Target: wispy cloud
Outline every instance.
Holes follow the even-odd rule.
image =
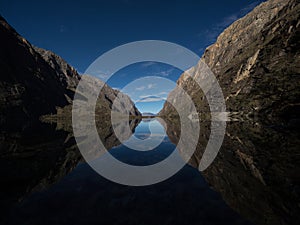
[[[148,61],[150,62],[145,62],[141,64],[142,69],[143,68],[147,68],[157,64],[156,62]]]
[[[60,25],[59,31],[61,32],[59,33],[63,33],[67,31],[67,29],[64,25]]]
[[[153,89],[156,85],[156,84],[151,83],[147,85],[148,90],[149,89]]]
[[[166,77],[170,75],[174,72],[175,69],[173,68],[169,68],[171,69],[166,70],[153,73],[150,75],[158,76],[162,76]]]
[[[98,78],[103,79],[101,80],[106,80],[109,76],[110,72],[108,71],[97,70],[95,71],[91,71],[90,74],[97,77]]]
[[[151,97],[155,97],[160,98],[155,95],[142,95],[138,97],[140,97],[140,99],[150,98]]]
[[[166,91],[162,92],[161,92],[157,94],[153,95],[143,95],[139,96],[139,99],[143,99],[154,98],[162,100],[166,100],[168,93],[169,92],[164,92]]]
[[[142,86],[136,87],[135,90],[138,91],[143,91],[147,89],[150,90],[155,88],[156,84],[152,83],[149,84],[145,86],[144,85]]]
[[[98,78],[99,78],[104,80],[108,78],[108,75],[106,74],[98,74]]]
[[[241,8],[241,13],[244,13],[245,14],[249,12],[254,9],[257,5],[261,3],[263,1],[256,1],[248,5],[242,9]]]
[[[161,97],[153,96],[148,96],[146,97],[145,97],[139,100],[138,102],[143,103],[150,102],[154,102],[165,101],[166,99]]]
[[[163,91],[163,92],[158,93],[158,96],[168,95],[168,92],[167,91]]]
[[[139,86],[141,87],[136,87],[135,90],[140,91],[146,90],[144,89],[147,87],[143,86]]]
[[[216,41],[217,38],[220,34],[226,28],[234,22],[240,18],[244,16],[260,3],[262,2],[261,0],[260,1],[256,1],[246,6],[237,12],[224,18],[223,19],[222,21],[214,25],[208,30],[205,31],[198,35],[205,35],[206,38],[208,42],[212,43]]]

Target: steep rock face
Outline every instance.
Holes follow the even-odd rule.
[[[56,112],[56,106],[65,106],[68,102],[65,96],[65,85],[57,79],[56,72],[35,50],[33,46],[16,32],[1,16],[0,19],[0,38],[1,36],[0,46],[1,50],[0,55],[0,68],[1,72],[0,85],[0,120],[3,129],[4,125],[5,124],[9,123],[8,127],[18,126],[28,120],[33,120],[44,114]]]
[[[59,80],[66,88],[66,95],[72,99],[78,83],[80,79],[80,76],[76,70],[71,66],[63,59],[59,56],[52,52],[51,51],[36,47],[33,48],[43,57],[43,58],[55,71],[56,72],[56,76]]]
[[[43,115],[61,115],[71,120],[71,106],[77,84],[79,83],[80,77],[76,70],[60,57],[50,51],[35,47],[22,37],[0,16],[0,34],[1,40],[0,45],[1,49],[0,56],[0,68],[1,72],[0,85],[0,119],[1,127],[5,129],[19,129],[31,121],[37,121]],[[113,101],[119,92],[111,88],[106,83],[98,97],[98,114],[109,114]],[[130,112],[131,115],[141,115],[127,95],[121,94],[124,105],[128,105],[132,108]],[[96,82],[103,82],[99,80]]]
[[[228,204],[250,220],[257,224],[296,224],[299,220],[299,173],[294,171],[299,171],[299,146],[300,66],[300,7],[299,0],[270,0],[260,5],[243,18],[235,22],[220,35],[216,43],[208,48],[202,58],[215,75],[223,91],[227,109],[232,114],[237,113],[236,121],[227,123],[225,139],[216,159],[202,174],[212,187],[219,192]],[[210,111],[205,97],[196,82],[186,72],[177,80],[177,85],[184,89],[192,98],[198,111],[206,113]],[[180,127],[177,113],[170,103],[165,103],[164,108],[160,113],[175,131],[166,130],[174,143],[178,143]],[[197,169],[210,135],[209,124],[201,122],[201,131],[197,148],[189,163]],[[201,74],[199,69],[200,63],[189,70],[189,74],[201,81]],[[168,101],[175,102],[179,93],[176,88],[168,97]],[[183,153],[187,149],[178,149]]]
[[[83,159],[77,147],[73,134],[71,113],[74,94],[77,86],[82,76],[64,60],[53,52],[32,46],[29,42],[19,35],[4,19],[0,16],[0,70],[1,74],[0,81],[0,144],[1,184],[0,196],[1,202],[0,207],[4,215],[8,213],[11,207],[35,190],[43,189],[59,180],[75,168]],[[136,115],[140,114],[128,96],[104,84],[103,88],[98,97],[96,112],[99,116],[97,122],[99,135],[108,149],[121,144],[113,131],[112,126],[107,119],[110,115],[112,104],[117,95],[120,94],[124,105],[131,107],[130,115]],[[56,126],[43,123],[38,119],[42,117],[51,118],[50,122],[55,122]],[[139,121],[129,121],[130,129],[134,130]],[[92,77],[91,82],[104,83]]]
[[[102,81],[96,78],[83,75],[85,79],[89,84],[89,88],[95,92],[98,91],[94,89],[98,86],[103,85],[103,87],[99,94],[96,109],[98,114],[105,114],[110,116],[110,112],[112,108],[112,104],[117,96],[122,100],[123,108],[126,107],[130,108],[129,114],[133,116],[140,116],[140,113],[130,98],[130,97],[123,93],[110,87]],[[66,88],[66,96],[68,97],[69,103],[72,103],[75,91],[81,77],[75,69],[71,66],[63,59],[61,57],[50,51],[35,47],[34,47],[36,51],[40,53],[44,60],[56,71],[56,75]],[[69,115],[71,107],[70,105],[63,108],[58,108],[58,114],[61,113]]]
[[[202,59],[210,68],[215,75],[223,91],[226,102],[227,110],[233,112],[237,112],[247,117],[256,116],[272,123],[275,121],[284,120],[288,123],[298,118],[300,93],[299,89],[300,59],[299,51],[300,47],[300,9],[299,0],[270,0],[260,5],[243,18],[234,23],[219,36],[216,43],[206,49]],[[199,111],[209,111],[204,95],[192,79],[185,72],[180,78],[177,83],[191,95]],[[169,103],[166,103],[160,115],[170,115],[174,113]],[[201,81],[201,75],[197,68],[198,65],[190,70],[192,76]],[[171,93],[169,97],[170,101],[177,98]]]

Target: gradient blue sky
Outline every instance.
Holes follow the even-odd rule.
[[[60,1],[56,0],[46,1],[0,0],[0,13],[17,31],[34,45],[53,51],[62,57],[81,73],[99,56],[110,49],[129,42],[143,40],[162,40],[177,43],[193,51],[201,56],[206,47],[215,42],[217,36],[230,24],[250,11],[257,5],[263,1],[259,0],[230,0],[224,1],[198,0],[170,1],[154,0],[150,1],[134,0],[110,0]],[[176,81],[182,72],[167,65],[155,63],[144,63],[127,67],[118,72],[108,83],[111,87],[122,89],[127,83],[140,77],[153,75],[160,76]],[[156,102],[152,99],[149,103],[139,106],[142,111],[156,112],[162,105],[164,101]],[[162,88],[157,93],[168,92]]]

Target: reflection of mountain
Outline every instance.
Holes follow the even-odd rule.
[[[266,127],[261,124],[232,122],[228,124],[226,136],[222,147],[216,159],[202,174],[213,189],[220,193],[228,205],[256,224],[295,224],[294,222],[299,220],[299,173],[295,171],[300,171],[298,158],[299,134],[286,130],[278,130]],[[210,132],[208,121],[201,123],[201,131],[197,148],[194,154],[188,162],[192,166],[198,168],[202,155],[207,143]],[[167,130],[167,134],[169,138],[174,144],[178,143],[180,136],[180,124],[179,120],[171,120],[165,119]],[[186,161],[185,152],[189,147],[177,147],[179,152]]]
[[[74,138],[68,124],[64,124],[64,120],[59,120],[60,127],[55,127],[40,123],[33,127],[28,127],[24,131],[14,132],[2,132],[0,145],[1,151],[0,162],[1,180],[0,195],[1,201],[0,208],[4,216],[7,214],[12,206],[25,197],[31,192],[43,189],[58,181],[75,168],[79,162],[84,161],[80,153],[77,148]],[[121,144],[114,132],[112,126],[107,123],[99,123],[97,128],[99,136],[105,146],[108,150]],[[137,119],[130,121],[123,121],[117,124],[117,129],[121,129],[129,123],[130,132],[126,132],[127,136],[122,136],[123,140],[129,139],[139,122]],[[96,151],[92,153],[96,158],[105,153],[102,149],[90,149]],[[86,140],[82,138],[82,143]]]
[[[1,188],[0,186],[1,203],[0,207],[4,216],[12,205],[34,190],[38,190],[43,189],[65,176],[68,173],[82,160],[80,155],[75,145],[74,139],[68,139],[68,133],[64,131],[57,131],[52,127],[42,124],[36,124],[35,127],[27,127],[25,130],[16,132],[1,132],[1,154],[0,158],[1,176]]]

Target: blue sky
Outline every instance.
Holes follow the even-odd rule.
[[[154,0],[150,1],[136,0],[110,0],[60,1],[56,0],[46,1],[0,0],[0,13],[17,31],[34,45],[53,51],[62,57],[82,74],[90,64],[103,53],[115,47],[130,42],[142,40],[162,40],[176,43],[190,49],[200,56],[208,46],[215,42],[217,36],[230,24],[247,13],[262,1],[250,0],[232,0],[222,1],[200,0],[170,1]],[[141,77],[154,75],[164,77],[176,81],[182,72],[167,65],[149,62],[126,67],[113,76],[107,83],[114,88],[122,89],[129,82]],[[150,103],[139,106],[141,110],[155,112],[159,106],[158,101],[153,103],[153,111]],[[166,91],[163,86],[156,94]],[[144,96],[148,95],[145,88]]]

